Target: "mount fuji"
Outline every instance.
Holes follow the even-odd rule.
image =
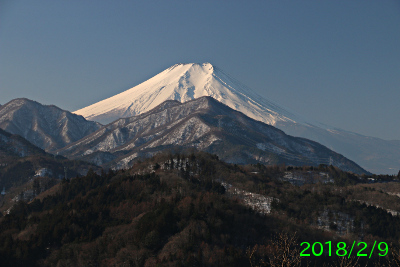
[[[128,168],[135,159],[150,156],[161,151],[173,149],[189,149],[193,148],[215,154],[225,162],[238,164],[261,163],[269,165],[284,164],[296,166],[310,165],[315,166],[326,163],[328,159],[336,166],[343,170],[361,174],[367,172],[350,160],[318,143],[303,138],[293,137],[272,126],[253,119],[223,104],[211,97],[205,96],[182,103],[175,100],[168,100],[151,110],[133,117],[119,119],[101,128],[97,131],[57,151],[59,153],[70,158],[85,160],[106,167],[117,168]]]
[[[93,120],[105,124],[112,122],[118,119],[132,117],[149,111],[167,100],[176,100],[182,103],[204,96],[209,96],[226,105],[254,119],[276,127],[291,135],[310,139],[318,142],[356,162],[369,171],[375,173],[393,174],[397,173],[400,163],[400,141],[388,141],[377,138],[365,136],[328,126],[305,119],[270,101],[265,99],[220,69],[209,63],[198,64],[192,63],[188,64],[176,64],[137,86],[111,97],[76,111],[74,113],[82,116],[89,120]]]
[[[131,117],[148,111],[167,100],[176,100],[182,103],[204,96],[210,96],[220,102],[252,118],[274,126],[277,121],[290,121],[294,122],[299,120],[296,116],[275,104],[265,99],[253,92],[248,88],[219,69],[209,63],[199,64],[192,63],[190,64],[177,64],[167,69],[150,79],[128,90],[109,98],[74,112],[75,113],[83,116],[89,120],[94,120],[104,124],[112,122],[120,118]]]

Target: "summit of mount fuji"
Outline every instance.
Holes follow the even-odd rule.
[[[104,124],[109,123],[119,118],[130,117],[146,112],[152,109],[167,100],[176,100],[182,103],[204,96],[209,96],[226,105],[254,119],[273,125],[278,121],[299,121],[299,118],[285,109],[263,98],[218,68],[209,63],[199,64],[195,63],[177,64],[167,69],[146,81],[130,89],[111,97],[76,111],[74,113],[84,116],[87,120],[94,120]]]
[[[151,110],[167,100],[175,100],[182,103],[205,96],[209,96],[233,109],[242,113],[251,118],[276,127],[289,135],[306,138],[316,141],[356,162],[371,173],[390,174],[397,174],[400,160],[400,141],[390,141],[362,135],[339,129],[306,119],[262,97],[220,69],[209,63],[198,64],[191,63],[189,64],[176,64],[144,82],[132,88],[106,99],[76,111],[74,113],[81,115],[87,119],[97,121],[104,124],[109,123],[121,118],[126,118],[142,114]]]

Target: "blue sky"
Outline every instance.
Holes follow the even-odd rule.
[[[125,1],[87,0],[83,1],[39,0],[0,0],[0,105],[15,98],[26,97],[45,104],[54,104],[64,109],[73,111],[130,88],[140,83],[176,63],[209,62],[219,67],[266,98],[284,106],[307,118],[357,133],[389,139],[400,139],[400,0],[368,0],[296,1],[215,1]]]

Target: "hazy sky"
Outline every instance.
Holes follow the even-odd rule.
[[[219,67],[266,98],[310,119],[357,133],[389,139],[400,139],[400,0],[382,0],[282,1],[247,1],[218,0],[210,1],[171,1],[47,0],[0,0],[0,104],[4,104],[14,98],[25,97],[46,104],[54,104],[64,109],[73,111],[135,86],[176,63],[209,62]]]

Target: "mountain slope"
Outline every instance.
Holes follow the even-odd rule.
[[[169,100],[165,102],[148,112],[129,118],[120,119],[103,127],[94,133],[58,151],[62,155],[74,158],[81,158],[107,166],[114,166],[126,168],[132,160],[142,155],[150,155],[164,149],[177,146],[185,148],[194,147],[201,150],[217,154],[223,160],[234,163],[253,163],[260,162],[268,164],[314,165],[327,164],[331,158],[333,164],[345,170],[361,173],[366,172],[353,162],[317,143],[306,139],[289,136],[274,127],[250,118],[243,114],[234,110],[210,97],[202,97],[183,103]]]
[[[46,155],[45,151],[35,146],[25,139],[18,135],[14,135],[5,131],[0,128],[0,158],[2,161],[9,156],[14,157],[22,157],[34,155]]]
[[[274,126],[284,131],[288,134],[307,138],[325,145],[329,148],[342,154],[348,158],[353,160],[372,173],[381,174],[397,174],[400,167],[400,141],[396,140],[385,140],[378,138],[360,135],[355,133],[333,128],[329,129],[324,129],[314,125],[306,125],[298,123],[282,122],[278,122]]]
[[[29,191],[30,185],[34,177],[43,176],[53,178],[57,180],[67,175],[67,178],[74,177],[78,175],[85,175],[90,168],[100,172],[100,168],[90,163],[82,161],[72,161],[60,156],[55,156],[46,152],[42,149],[34,145],[19,135],[8,133],[0,128],[0,189],[4,189],[7,193],[7,198],[0,198],[2,204],[0,208],[0,212],[8,209],[15,203],[12,199],[16,196],[23,194],[22,191]]]
[[[83,117],[61,109],[53,105],[49,106],[43,105],[37,102],[27,99],[22,98],[20,99],[15,99],[0,107],[0,128],[14,134],[18,134],[40,148],[50,151],[60,148],[85,136],[93,132],[101,127],[100,123],[85,120]]]
[[[261,97],[242,84],[219,69],[208,63],[202,64],[178,64],[169,68],[150,79],[132,88],[114,96],[74,112],[90,120],[108,123],[120,118],[133,116],[148,111],[167,100],[176,100],[180,102],[185,102],[203,96],[210,96],[230,107],[252,118],[277,127],[291,135],[307,138],[318,142],[355,161],[368,170],[375,173],[386,173],[393,174],[397,173],[400,163],[400,141],[388,141],[361,135],[349,132],[306,120]]]
[[[293,121],[296,117],[280,107],[260,97],[240,83],[209,63],[199,64],[176,64],[150,79],[128,90],[109,98],[74,112],[90,120],[94,120],[104,123],[109,123],[117,119],[121,118],[134,116],[150,110],[167,100],[176,100],[180,102],[184,102],[204,96],[210,96],[222,103],[251,117],[269,124],[273,124],[277,121]],[[259,103],[254,100],[257,99]]]

